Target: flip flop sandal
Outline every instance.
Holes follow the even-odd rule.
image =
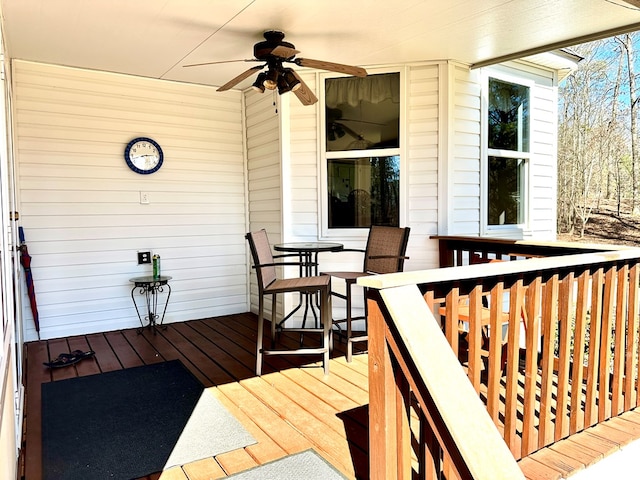
[[[55,360],[48,362],[42,363],[46,366],[50,368],[58,368],[70,365],[77,363],[83,359],[93,356],[96,352],[89,350],[91,351],[84,352],[80,350],[75,350],[69,353],[61,353]]]

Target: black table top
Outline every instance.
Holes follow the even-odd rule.
[[[129,281],[137,286],[159,284],[157,285],[162,285],[167,283],[172,277],[170,276],[163,276],[155,277],[151,275],[136,277],[129,279]]]

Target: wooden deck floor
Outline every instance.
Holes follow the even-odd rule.
[[[368,414],[367,355],[356,355],[353,362],[345,363],[343,346],[337,341],[330,368],[330,375],[325,377],[318,357],[266,357],[262,378],[254,376],[256,317],[251,313],[168,325],[167,329],[154,334],[148,330],[138,335],[135,329],[28,343],[26,347],[26,401],[22,465],[24,480],[38,480],[42,478],[41,449],[41,383],[88,375],[179,358],[206,387],[212,387],[215,394],[257,440],[258,444],[172,469],[147,478],[169,480],[201,480],[223,477],[312,447],[349,478],[368,478],[367,433]],[[96,351],[95,358],[84,360],[75,365],[58,369],[49,369],[41,364],[56,355],[76,349]]]
[[[345,362],[343,345],[337,342],[330,365],[330,375],[325,377],[317,357],[266,357],[263,377],[254,376],[256,316],[248,313],[168,325],[167,329],[156,334],[146,330],[140,335],[135,329],[28,343],[26,347],[26,400],[24,438],[22,448],[21,468],[23,480],[40,480],[42,476],[41,451],[41,383],[88,375],[179,358],[222,402],[257,440],[256,444],[150,476],[145,480],[206,480],[223,477],[312,447],[349,478],[368,479],[368,402],[367,355],[355,355],[352,363]],[[519,461],[528,479],[559,479],[581,470],[640,436],[640,413],[632,412],[574,436]],[[50,370],[41,364],[48,359],[75,349],[94,350],[96,355],[73,366]],[[291,337],[287,340],[296,343],[297,338]]]

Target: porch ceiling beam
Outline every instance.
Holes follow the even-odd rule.
[[[471,64],[470,68],[474,69],[496,64],[525,57],[551,51],[614,36],[640,30],[640,22],[635,23],[585,35],[564,40],[501,56],[485,60]],[[640,0],[624,0],[628,3],[640,7]]]

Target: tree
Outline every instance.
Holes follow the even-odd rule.
[[[632,36],[630,33],[625,35],[614,37],[617,42],[621,44],[627,67],[630,112],[629,119],[630,131],[631,153],[632,196],[632,214],[637,213],[638,207],[638,187],[637,182],[638,178],[637,171],[638,155],[639,157],[637,134],[638,134],[637,123],[638,95],[636,89],[636,78],[634,63],[634,53]]]
[[[637,183],[640,176],[639,168],[640,154],[637,138],[637,126],[638,94],[636,86],[636,60],[634,54],[634,46],[640,39],[637,34],[627,34],[574,47],[575,51],[584,57],[577,69],[570,74],[560,88],[558,155],[558,231],[573,233],[577,230],[582,235],[593,210],[603,199],[616,200],[619,215],[625,200],[630,200],[632,213],[640,207],[640,200]]]

